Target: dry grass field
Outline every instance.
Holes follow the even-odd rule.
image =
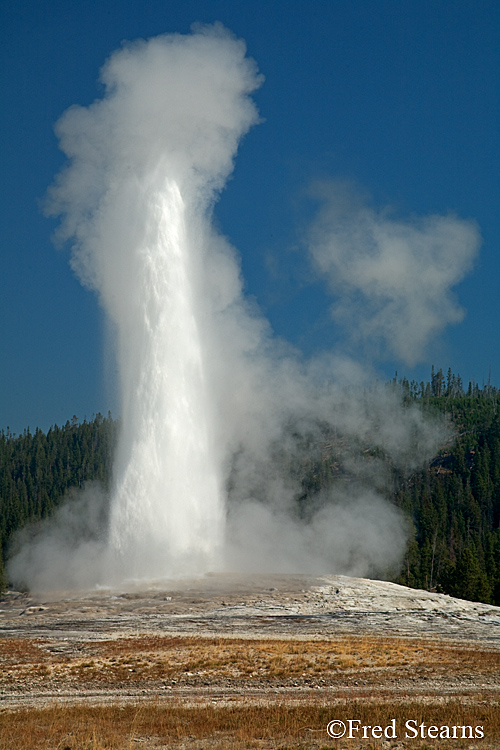
[[[355,636],[318,640],[170,637],[144,635],[71,644],[66,650],[44,639],[8,638],[0,642],[1,673],[0,686],[3,695],[14,689],[32,695],[49,690],[55,698],[38,705],[0,712],[0,750],[123,750],[127,748],[225,748],[392,748],[500,748],[500,706],[498,692],[490,688],[500,673],[500,652],[494,649],[399,638]],[[365,729],[366,737],[330,739],[325,728],[332,719],[358,719],[361,725],[387,727],[394,719],[397,738],[375,738]],[[406,736],[405,721],[411,720],[415,726],[450,727],[450,738],[427,738],[427,728],[416,740]],[[102,700],[119,688],[122,698],[108,704]],[[483,728],[484,738],[475,737],[477,725]]]
[[[178,703],[96,707],[86,706],[55,706],[42,709],[4,713],[0,715],[0,745],[2,749],[31,750],[46,749],[55,750],[123,750],[130,748],[156,748],[241,750],[245,748],[278,748],[285,750],[296,748],[422,748],[498,748],[500,744],[500,721],[498,707],[484,703],[471,706],[455,700],[431,706],[421,701],[406,701],[393,705],[375,700],[370,703],[363,701],[343,701],[331,706],[314,703],[292,706],[281,703],[264,706],[235,707],[197,706],[184,707]],[[359,719],[362,725],[386,727],[393,719],[401,740],[333,740],[328,737],[326,727],[330,719],[338,717]],[[458,739],[403,739],[408,718],[418,725],[457,726]],[[478,723],[484,727],[485,739],[462,739],[462,726],[475,727]]]
[[[437,681],[441,678],[473,678],[474,683],[500,674],[500,653],[497,649],[451,643],[435,643],[419,640],[362,636],[346,636],[325,640],[295,640],[144,636],[87,642],[65,650],[41,639],[6,639],[0,642],[0,657],[2,664],[0,687],[3,691],[14,685],[32,688],[34,684],[49,686],[56,690],[68,685],[103,689],[126,685],[149,689],[177,685],[199,686],[230,682],[233,687],[241,683],[294,686],[314,687],[327,683],[331,686],[349,683],[382,689],[405,679]]]

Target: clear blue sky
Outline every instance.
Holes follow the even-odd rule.
[[[478,223],[484,241],[473,271],[454,289],[467,315],[462,323],[449,327],[413,370],[387,357],[376,363],[382,375],[403,374],[420,379],[427,376],[433,363],[481,383],[489,378],[500,385],[499,317],[500,157],[500,4],[489,0],[311,0],[307,2],[208,0],[82,0],[78,4],[65,0],[1,0],[0,7],[1,100],[0,307],[0,428],[43,428],[118,408],[109,376],[102,316],[95,295],[83,289],[68,266],[69,251],[54,250],[50,237],[55,225],[41,214],[38,203],[64,161],[52,125],[71,104],[87,105],[102,92],[97,82],[99,67],[122,40],[173,32],[188,33],[192,23],[220,21],[242,39],[267,80],[255,96],[263,121],[247,135],[240,147],[235,171],[216,208],[216,221],[240,252],[247,293],[256,298],[277,334],[290,340],[308,354],[337,344],[339,333],[329,314],[325,286],[310,271],[299,245],[311,212],[305,193],[314,179],[351,180],[370,195],[375,207],[390,205],[403,216],[453,213]]]

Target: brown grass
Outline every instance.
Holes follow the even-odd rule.
[[[144,688],[142,702],[101,706],[56,704],[44,709],[1,710],[0,714],[0,750],[116,750],[174,748],[178,750],[219,750],[317,748],[382,748],[381,740],[331,740],[325,730],[330,719],[359,719],[361,724],[386,726],[394,718],[400,739],[386,748],[500,748],[500,707],[493,678],[500,673],[500,652],[494,649],[407,639],[362,636],[340,637],[327,640],[287,640],[141,636],[114,640],[57,643],[41,639],[4,639],[0,641],[0,690],[7,696],[56,694],[78,697],[78,691],[105,697],[112,688],[129,701]],[[406,719],[438,726],[484,726],[485,739],[415,740],[403,739]],[[440,696],[439,680],[431,690],[426,680],[454,679],[462,698]],[[401,686],[404,680],[416,680],[413,698]],[[483,696],[476,690],[484,678],[485,685]],[[466,679],[470,688],[460,686]],[[188,695],[190,703],[181,702]],[[320,684],[325,690],[314,690]]]
[[[296,680],[309,682],[321,679],[334,683],[358,672],[367,681],[378,680],[381,672],[388,676],[410,674],[414,677],[466,674],[470,676],[500,674],[500,650],[439,644],[395,638],[345,637],[328,640],[255,640],[143,636],[82,644],[70,654],[62,654],[52,651],[50,643],[39,640],[10,639],[0,642],[0,660],[3,664],[0,685],[20,683],[28,679],[58,682],[98,683],[103,687],[107,684],[186,680],[197,683],[218,680]]]
[[[331,740],[326,733],[327,722],[335,718],[341,719],[356,718],[364,725],[385,727],[395,718],[399,743],[405,738],[405,720],[411,719],[420,724],[443,726],[483,726],[485,738],[474,742],[461,739],[461,729],[457,740],[404,740],[404,745],[391,742],[391,747],[448,748],[498,748],[500,741],[500,706],[482,703],[472,706],[455,701],[436,705],[415,701],[392,706],[384,702],[364,703],[352,701],[333,706],[313,704],[294,706],[279,705],[244,707],[223,707],[201,706],[188,708],[175,704],[148,704],[121,707],[55,706],[41,710],[26,710],[0,713],[0,750],[127,750],[131,748],[219,748],[239,750],[243,748],[352,748],[381,748],[381,740]]]

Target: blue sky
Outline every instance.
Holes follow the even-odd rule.
[[[467,314],[462,323],[447,328],[412,368],[382,353],[375,364],[382,377],[398,372],[419,379],[429,376],[431,364],[459,372],[465,380],[500,382],[498,278],[500,222],[499,205],[500,146],[499,142],[500,6],[496,2],[351,0],[296,2],[169,1],[131,0],[90,2],[0,1],[0,19],[3,116],[1,122],[0,297],[1,335],[0,427],[20,432],[26,427],[47,429],[51,424],[117,409],[110,358],[103,355],[106,347],[102,315],[95,294],[83,289],[69,267],[69,251],[55,249],[50,239],[56,223],[44,217],[38,205],[64,160],[53,131],[54,123],[71,104],[87,105],[102,93],[97,74],[105,59],[125,40],[171,32],[188,33],[192,23],[219,21],[244,40],[266,81],[254,96],[263,121],[247,135],[240,146],[235,171],[216,208],[216,223],[240,252],[247,293],[255,297],[276,332],[303,350],[305,355],[340,345],[344,331],[331,319],[326,283],[313,274],[302,243],[314,211],[308,192],[312,182],[331,179],[356,185],[378,211],[389,205],[399,217],[453,214],[478,223],[484,243],[473,269],[454,290]]]

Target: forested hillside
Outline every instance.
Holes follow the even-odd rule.
[[[396,492],[395,501],[411,519],[410,540],[405,562],[398,581],[412,587],[433,588],[461,598],[500,604],[500,396],[497,389],[487,385],[481,389],[472,382],[465,393],[459,378],[449,372],[446,379],[440,369],[423,389],[403,380],[398,383],[404,398],[418,401],[424,410],[440,412],[449,416],[454,426],[455,441],[421,471],[404,483]]]
[[[500,604],[500,393],[488,384],[480,388],[472,382],[465,391],[459,377],[433,370],[429,383],[418,383],[396,378],[386,387],[397,389],[405,406],[415,405],[431,418],[445,416],[452,424],[454,437],[427,465],[410,474],[401,472],[387,461],[387,498],[402,510],[407,522],[409,542],[403,565],[395,580],[408,586],[436,590],[471,600]],[[80,423],[75,417],[63,427],[53,426],[46,435],[38,429],[33,433],[27,430],[19,436],[6,432],[0,433],[0,543],[4,560],[14,531],[30,521],[36,521],[50,515],[62,500],[69,488],[82,485],[87,480],[100,480],[106,488],[110,480],[113,447],[116,439],[117,423],[98,414],[93,421]],[[307,517],[307,506],[317,491],[349,480],[342,466],[341,440],[326,437],[319,454],[296,469],[304,490],[299,500],[300,512]],[[363,452],[370,461],[370,450],[364,447]],[[378,454],[377,460],[386,460]]]
[[[99,413],[93,421],[80,423],[75,416],[62,427],[55,426],[50,428],[47,434],[38,429],[33,433],[26,429],[22,435],[17,436],[8,432],[0,432],[0,535],[1,551],[0,566],[5,558],[13,532],[26,524],[49,516],[60,503],[68,489],[81,486],[85,481],[100,480],[106,488],[111,472],[112,453],[116,435],[116,424],[109,415],[104,419]]]
[[[403,511],[407,524],[408,544],[403,566],[393,580],[404,585],[447,593],[457,597],[500,605],[500,393],[489,384],[481,388],[473,382],[464,390],[461,378],[448,371],[447,376],[433,368],[430,381],[417,383],[395,377],[386,387],[397,390],[405,407],[417,406],[430,418],[448,419],[453,434],[448,444],[422,468],[409,474],[402,472],[392,465],[390,459],[368,445],[346,446],[346,441],[340,434],[325,440],[321,456],[311,460],[305,470],[303,480],[304,493],[300,500],[303,510],[318,490],[327,487],[334,488],[356,483],[352,468],[352,454],[355,449],[367,464],[375,458],[385,463],[385,487],[382,492]]]

